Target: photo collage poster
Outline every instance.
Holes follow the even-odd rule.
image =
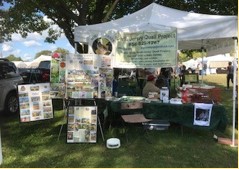
[[[100,98],[111,97],[112,95],[112,91],[113,85],[112,87],[113,83],[112,84],[113,80],[113,69],[103,68],[99,68],[99,84]]]
[[[48,83],[40,83],[38,84],[37,84],[18,85],[19,104],[20,114],[20,121],[23,122],[27,122],[41,120],[49,119],[53,118],[53,114],[52,101],[50,97],[50,84]]]
[[[75,55],[71,54],[72,55],[67,56],[66,63],[66,85],[67,97],[74,98],[99,98],[101,97],[101,93],[107,93],[108,96],[110,91],[111,93],[112,73],[113,73],[111,68],[108,68],[112,65],[111,64],[108,58],[105,60],[103,56],[92,54],[79,54]],[[101,89],[105,91],[100,91]],[[105,87],[100,87],[103,86]]]
[[[97,107],[95,106],[70,106],[68,109],[67,129],[67,143],[96,143],[97,139]]]
[[[50,84],[51,90],[50,95],[51,93],[51,98],[65,98],[65,81],[66,63],[66,55],[58,54],[60,55],[53,55],[52,58],[51,63],[50,80]]]
[[[198,103],[194,103],[194,120],[193,124],[195,125],[202,126],[210,126],[211,113],[212,111],[213,104]]]

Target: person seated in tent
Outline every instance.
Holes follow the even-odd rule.
[[[146,84],[143,89],[142,95],[145,97],[148,97],[150,92],[155,92],[159,94],[160,93],[160,89],[159,88],[155,86],[156,81],[156,77],[152,74],[150,75],[148,75]]]

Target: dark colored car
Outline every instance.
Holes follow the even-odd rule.
[[[38,68],[25,68],[18,70],[20,71],[20,75],[23,77],[24,81],[25,84],[38,83],[43,83],[50,82],[50,65],[51,61],[41,61],[39,64]]]

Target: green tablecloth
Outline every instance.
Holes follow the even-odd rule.
[[[201,126],[193,125],[194,117],[194,105],[192,104],[174,104],[155,102],[152,102],[148,103],[143,103],[143,108],[142,112],[146,118],[153,119],[167,120],[171,122],[177,123],[181,125],[193,128],[211,130],[218,130],[223,131],[226,129],[227,123],[227,119],[225,107],[222,105],[213,105],[212,111],[211,115],[210,126]],[[118,116],[123,113],[125,114],[129,114],[133,111],[131,110],[121,110],[121,102],[119,101],[108,101],[107,106],[108,111],[108,115],[111,120],[113,120]]]

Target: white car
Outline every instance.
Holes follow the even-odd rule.
[[[17,68],[16,68],[15,64],[11,62],[6,59],[0,58],[0,112],[2,112],[5,114],[13,114],[18,112],[19,110],[18,98],[17,85],[23,83],[23,80],[19,73]]]

